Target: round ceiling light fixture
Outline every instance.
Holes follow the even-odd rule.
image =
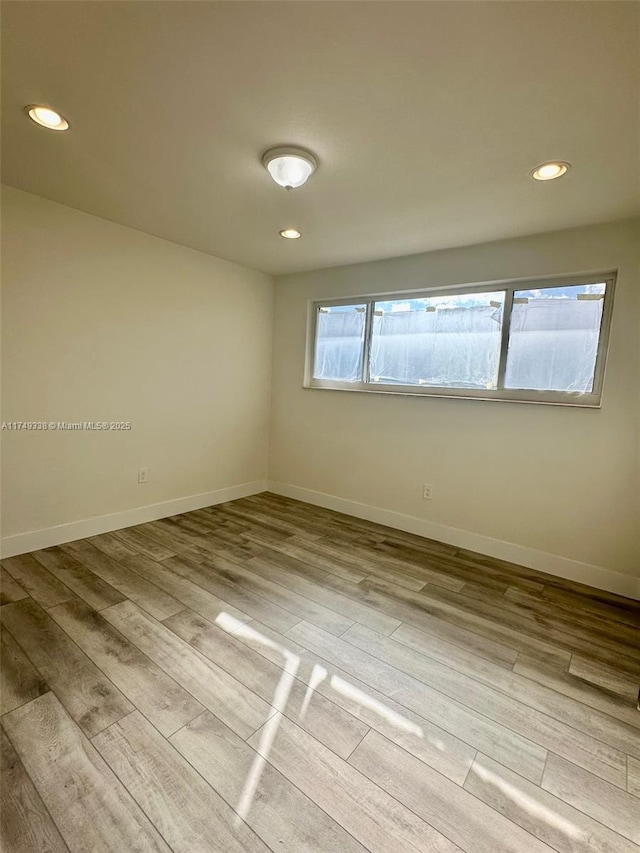
[[[286,189],[290,190],[302,186],[314,172],[318,166],[318,162],[314,155],[303,149],[292,147],[280,147],[267,150],[262,159],[263,164],[275,182]]]
[[[279,231],[280,236],[286,239],[298,239],[302,236],[300,231],[296,229],[291,228],[287,228]]]
[[[69,129],[69,122],[59,113],[49,107],[41,105],[30,105],[25,108],[26,113],[31,120],[37,124],[48,129],[59,131],[65,131]]]
[[[570,164],[562,161],[549,161],[539,165],[531,172],[531,176],[536,180],[541,181],[546,181],[555,179],[560,177],[567,173],[570,168]]]

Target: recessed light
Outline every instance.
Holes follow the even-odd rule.
[[[31,105],[24,108],[28,116],[36,123],[48,129],[59,131],[64,131],[69,129],[69,122],[60,114],[54,110],[48,107],[40,105]]]
[[[555,179],[567,173],[570,167],[570,163],[559,161],[550,161],[539,165],[531,172],[531,176],[536,180],[541,181],[546,181]]]
[[[291,228],[287,228],[279,231],[279,235],[286,239],[297,239],[301,237],[301,232],[295,229]]]
[[[302,186],[318,167],[317,159],[309,152],[302,149],[292,147],[272,148],[264,153],[262,161],[272,178],[277,184],[289,190]]]

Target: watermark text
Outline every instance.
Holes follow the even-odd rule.
[[[56,431],[60,432],[67,431],[128,431],[132,429],[132,423],[123,421],[82,421],[78,422],[52,421],[4,421],[1,425],[1,431]]]

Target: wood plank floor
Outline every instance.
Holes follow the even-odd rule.
[[[177,853],[431,853],[543,853],[640,853],[640,603],[551,576],[267,493],[2,561],[1,847],[4,853],[35,851],[173,851]]]

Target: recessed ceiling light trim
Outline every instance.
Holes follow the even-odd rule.
[[[278,147],[267,150],[263,155],[262,162],[274,181],[279,185],[289,190],[302,186],[315,171],[318,166],[317,158],[310,152],[304,149],[291,146],[287,147]]]
[[[50,107],[43,105],[33,104],[25,107],[25,111],[28,116],[34,123],[51,130],[60,131],[64,131],[68,130],[70,126],[68,120],[57,111]]]
[[[298,239],[302,236],[300,231],[296,229],[292,228],[287,228],[279,231],[279,235],[284,238],[289,240],[294,239]]]
[[[563,161],[545,161],[531,171],[531,177],[538,181],[544,181],[553,180],[566,174],[571,167],[570,163]]]

